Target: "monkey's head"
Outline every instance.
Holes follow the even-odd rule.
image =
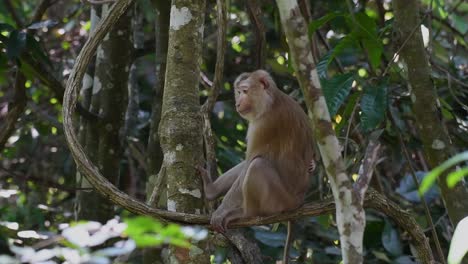
[[[236,106],[237,111],[245,120],[252,121],[257,119],[260,117],[270,109],[273,102],[273,89],[277,88],[271,77],[266,71],[258,70],[251,73],[243,73],[237,77],[234,83],[234,87]]]

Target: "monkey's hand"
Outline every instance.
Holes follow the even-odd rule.
[[[198,175],[202,178],[203,182],[205,185],[211,183],[212,181],[212,180],[207,170],[201,166],[196,166],[197,172],[198,170]]]
[[[225,233],[227,229],[226,213],[220,213],[217,211],[215,211],[212,216],[211,219],[210,223],[214,231],[216,231],[220,233]]]

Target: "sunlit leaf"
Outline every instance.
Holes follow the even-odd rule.
[[[461,162],[467,161],[468,159],[468,151],[466,151],[456,155],[444,162],[440,165],[432,170],[424,179],[421,183],[420,186],[419,191],[420,195],[426,193],[436,180],[444,171]],[[455,176],[453,177],[457,177],[459,176]]]
[[[461,180],[468,175],[468,167],[464,167],[456,171],[449,174],[448,173],[447,179],[447,183],[448,187],[452,188]]]

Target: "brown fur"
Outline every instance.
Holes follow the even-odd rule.
[[[218,178],[215,182],[211,182],[209,175],[202,173],[206,198],[211,200],[225,194],[224,198],[221,204],[212,216],[211,223],[214,229],[223,233],[230,222],[241,217],[269,215],[295,209],[300,206],[303,201],[309,182],[310,169],[314,161],[313,137],[308,117],[298,103],[278,89],[269,74],[261,69],[255,72],[241,74],[234,83],[236,98],[236,106],[239,113],[250,122],[247,137],[247,143],[246,160],[236,166]]]

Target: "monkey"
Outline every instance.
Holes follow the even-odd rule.
[[[224,233],[231,222],[240,218],[271,215],[293,210],[301,206],[309,184],[310,173],[315,169],[315,151],[313,141],[313,135],[308,116],[297,102],[278,88],[269,73],[263,70],[257,70],[253,72],[240,74],[234,82],[234,86],[236,109],[240,116],[248,121],[248,127],[246,139],[247,145],[245,156],[245,160],[230,169],[213,182],[207,172],[201,169],[205,198],[212,201],[224,194],[224,197],[220,205],[212,214],[210,224],[215,231]],[[284,252],[283,263],[287,263],[290,238],[291,224],[288,221],[288,235]]]

